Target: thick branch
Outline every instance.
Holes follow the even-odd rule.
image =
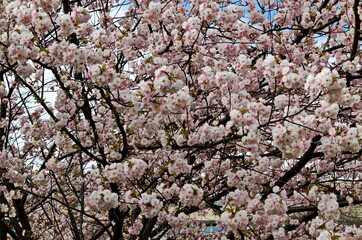
[[[315,157],[314,151],[316,148],[320,139],[322,137],[318,135],[313,138],[311,144],[309,148],[295,165],[288,171],[276,182],[275,186],[277,186],[281,188],[290,180],[299,173],[300,173],[301,170],[309,161]],[[268,195],[272,192],[272,191],[271,187],[265,194],[262,199],[266,199]]]
[[[354,29],[354,35],[353,40],[350,57],[350,61],[354,59],[356,55],[358,50],[358,46],[360,35],[360,30],[361,20],[359,16],[358,9],[359,4],[359,0],[354,0],[353,10],[355,18]]]

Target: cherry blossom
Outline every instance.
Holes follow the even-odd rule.
[[[357,222],[350,219],[350,225],[344,225],[345,212],[362,204],[361,158],[362,154],[362,80],[361,32],[362,6],[358,0],[314,1],[271,0],[215,1],[201,0],[179,1],[133,0],[129,1],[71,0],[0,0],[0,151],[0,240],[11,239],[111,239],[159,239],[362,239],[362,232]]]

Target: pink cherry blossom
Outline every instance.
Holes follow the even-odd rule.
[[[361,166],[362,148],[362,58],[360,49],[362,9],[358,0],[315,1],[269,0],[217,1],[201,0],[179,1],[134,0],[128,1],[0,0],[0,157],[0,239],[74,239],[78,240],[89,239],[160,239],[223,239],[362,239],[359,222],[347,215],[362,204]]]

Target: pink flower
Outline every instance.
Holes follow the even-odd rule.
[[[203,197],[203,193],[204,191],[193,184],[185,184],[181,189],[179,197],[181,202],[188,206],[198,206],[201,202]]]

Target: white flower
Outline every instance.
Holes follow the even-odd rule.
[[[157,197],[155,193],[150,194],[144,193],[141,195],[141,199],[139,202],[142,213],[145,217],[150,218],[151,218],[157,215],[162,208],[163,206],[163,204]]]
[[[97,212],[103,211],[107,211],[118,206],[118,198],[117,194],[110,191],[111,190],[105,189],[107,190],[101,190],[92,192],[88,197],[86,200],[88,206],[92,211]]]
[[[199,188],[195,185],[191,184],[185,184],[182,188],[180,192],[180,201],[186,205],[189,206],[199,206],[197,205],[201,202],[203,195],[203,190]]]
[[[142,178],[147,168],[147,163],[140,159],[139,159],[134,158],[124,163],[124,171],[125,175],[131,179],[138,179]]]

